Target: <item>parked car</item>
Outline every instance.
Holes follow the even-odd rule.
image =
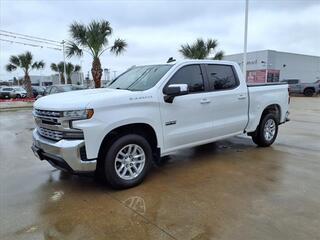
[[[85,88],[85,87],[78,85],[64,84],[66,85],[56,85],[48,86],[45,90],[43,94],[44,95],[38,95],[37,99],[38,98],[40,98],[40,97],[49,95],[59,93],[73,91],[80,90],[84,90]]]
[[[0,90],[0,98],[8,98],[8,99],[12,98],[16,98],[16,93],[13,87],[2,87]]]
[[[32,86],[32,89],[33,95],[35,98],[39,95],[44,95],[44,93],[46,89],[45,87],[39,86]]]
[[[286,79],[281,81],[289,84],[289,91],[290,93],[303,94],[308,97],[310,97],[317,93],[319,93],[320,87],[319,83],[316,82],[312,83],[302,83],[300,79]]]
[[[15,89],[14,90],[16,94],[16,98],[24,98],[28,95],[27,94],[26,90],[22,87],[18,86],[15,86],[11,88]]]
[[[114,188],[126,188],[134,186],[142,182],[150,168],[153,161],[160,161],[161,157],[165,157],[177,150],[209,143],[236,135],[245,133],[252,137],[253,142],[262,147],[269,147],[275,140],[278,133],[278,126],[288,121],[288,106],[289,102],[288,87],[286,83],[279,83],[248,86],[237,63],[226,61],[202,60],[186,60],[186,61],[155,65],[135,66],[119,76],[110,84],[109,88],[84,90],[80,94],[76,92],[63,93],[58,96],[48,96],[38,99],[34,104],[34,113],[36,128],[33,132],[33,144],[32,149],[37,157],[42,160],[46,160],[55,167],[75,173],[94,172]]]

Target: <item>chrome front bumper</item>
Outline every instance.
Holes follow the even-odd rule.
[[[81,158],[80,149],[85,147],[84,140],[68,140],[64,139],[57,141],[50,140],[39,135],[35,128],[33,131],[33,142],[32,149],[36,156],[41,160],[46,160],[52,165],[57,168],[68,171],[76,173],[87,172],[91,172],[95,171],[96,167],[96,159],[91,159],[89,160]]]

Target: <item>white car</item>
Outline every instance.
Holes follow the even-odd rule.
[[[265,147],[270,146],[276,139],[279,125],[287,121],[289,100],[287,84],[271,84],[247,86],[237,63],[226,61],[202,60],[189,60],[164,64],[138,66],[131,68],[113,81],[108,88],[77,91],[57,94],[41,98],[34,103],[34,113],[36,128],[33,132],[33,144],[32,149],[38,158],[46,160],[54,166],[74,173],[95,172],[114,188],[128,188],[141,183],[149,170],[152,162],[173,153],[177,150],[204,144],[244,133],[249,134],[258,146]]]
[[[26,91],[23,87],[17,86],[13,87],[11,88],[13,88],[16,95],[16,98],[25,98],[27,96],[27,92]]]

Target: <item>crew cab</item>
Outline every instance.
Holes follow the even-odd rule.
[[[94,89],[55,94],[38,99],[34,104],[33,112],[36,124],[33,134],[33,144],[32,148],[36,156],[42,160],[46,160],[55,167],[75,173],[94,172],[114,188],[126,188],[134,186],[142,182],[149,170],[152,163],[181,149],[197,146],[244,133],[248,134],[258,146],[269,147],[275,140],[278,133],[278,126],[288,120],[288,84],[274,84],[247,86],[237,63],[226,61],[202,60],[187,60],[173,63],[136,66],[129,69],[112,81],[108,88]]]

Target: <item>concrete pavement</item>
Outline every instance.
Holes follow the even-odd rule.
[[[249,138],[241,136],[210,144],[177,152],[167,164],[162,167],[154,167],[142,185],[128,190],[116,191],[101,185],[88,177],[72,176],[54,169],[46,162],[41,162],[34,157],[30,149],[31,143],[31,131],[34,126],[30,110],[11,112],[0,112],[0,240],[18,239],[143,239],[273,239],[320,239],[320,98],[292,98],[290,122],[281,126],[276,144],[269,148],[257,148]]]

